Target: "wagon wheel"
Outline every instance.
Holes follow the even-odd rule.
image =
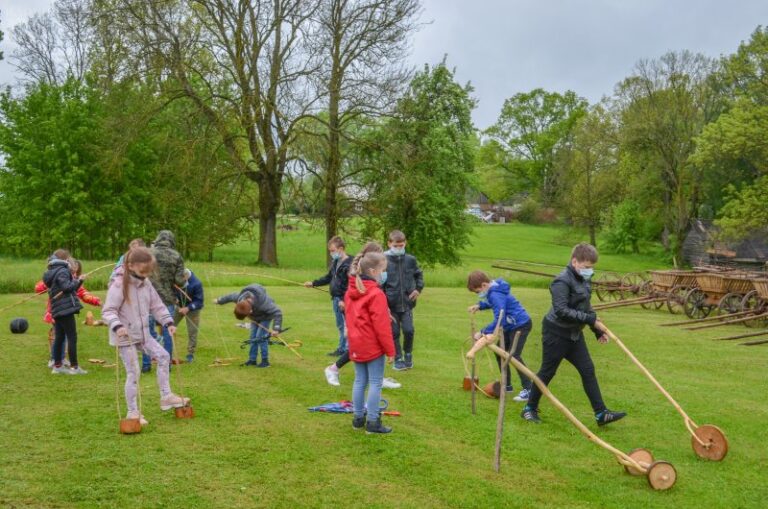
[[[639,290],[639,295],[645,297],[650,298],[654,296],[653,287],[650,281],[644,281],[641,286]],[[652,302],[643,302],[640,304],[643,309],[650,309],[658,303]],[[655,308],[658,309],[658,307]]]
[[[620,283],[621,288],[619,291],[622,299],[628,299],[640,296],[642,286],[646,282],[641,273],[628,273],[621,278]]]
[[[673,287],[670,291],[666,302],[668,310],[672,314],[679,314],[684,312],[684,308],[685,298],[689,288],[685,286],[678,285]]]
[[[598,298],[600,301],[607,302],[618,300],[621,298],[619,293],[615,287],[620,285],[620,278],[617,273],[610,272],[606,272],[599,275],[594,281],[594,288]]]
[[[741,305],[743,311],[753,310],[757,315],[765,312],[768,307],[766,301],[760,298],[757,291],[753,290],[746,294],[742,300]],[[766,323],[766,318],[758,318],[751,320],[745,321],[744,325],[755,328],[764,326]]]
[[[719,301],[718,306],[718,311],[720,315],[731,314],[736,313],[742,311],[742,301],[743,297],[741,295],[734,293],[728,293]]]
[[[705,318],[710,312],[712,308],[706,302],[706,295],[700,288],[693,288],[687,292],[683,306],[685,313],[689,318],[696,319]]]

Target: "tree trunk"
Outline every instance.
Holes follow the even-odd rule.
[[[596,235],[596,230],[594,222],[590,220],[589,228],[590,244],[597,248]]]
[[[279,183],[276,187],[271,179],[266,176],[259,181],[259,246],[258,263],[264,265],[277,266],[276,234],[277,214],[279,207]]]

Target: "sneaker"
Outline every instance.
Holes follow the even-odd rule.
[[[257,366],[258,364],[259,363],[255,360],[249,360],[241,364],[241,366]]]
[[[521,411],[521,416],[524,420],[538,424],[540,424],[541,420],[538,414],[538,410],[527,406]]]
[[[399,357],[395,359],[393,369],[396,371],[402,371],[407,369],[404,360],[400,357]]]
[[[143,373],[147,373],[151,372],[151,365],[142,365],[141,372]]]
[[[258,368],[268,368],[271,366],[269,362],[266,360],[261,360],[263,361],[255,366]]]
[[[411,369],[413,368],[413,364],[412,353],[406,353],[405,356],[404,363],[405,369]]]
[[[62,364],[67,367],[71,367],[71,364],[69,360],[65,358],[64,360],[63,358]]]
[[[340,356],[342,352],[341,352],[337,349],[333,351],[326,354],[328,356],[332,357],[336,357]]]
[[[625,412],[614,412],[607,409],[595,415],[595,417],[598,425],[601,426],[617,421],[623,418],[627,415]]]
[[[511,385],[507,385],[505,389],[505,392],[508,394],[514,392],[514,387]]]
[[[389,377],[385,377],[382,382],[382,388],[392,389],[396,389],[401,388],[402,385],[394,379]]]
[[[126,416],[127,419],[139,419],[141,426],[145,426],[149,424],[148,422],[143,415],[141,415],[138,411],[134,412],[129,411]]]
[[[171,394],[168,396],[160,399],[160,407],[162,411],[166,411],[172,408],[178,408],[186,406],[190,403],[190,398],[183,398],[175,394]]]
[[[83,375],[88,374],[88,371],[83,369],[79,366],[74,367],[70,369],[72,375]]]
[[[331,366],[326,367],[324,371],[327,383],[333,386],[340,386],[339,376],[339,372],[338,368],[335,364],[329,365]]]
[[[365,417],[363,416],[361,417],[353,417],[352,425],[353,429],[358,430],[362,430],[365,426]]]
[[[519,402],[527,402],[529,398],[530,392],[530,391],[526,389],[522,389],[518,394],[518,395],[513,398],[514,401]]]
[[[194,361],[194,357],[193,354],[188,354],[186,357],[186,362],[188,363],[192,363]]]
[[[55,361],[52,359],[50,359],[47,364],[48,369],[49,368],[53,368],[55,364]]]
[[[392,432],[392,428],[383,425],[380,418],[375,421],[368,421],[366,424],[366,434],[386,434]]]
[[[54,365],[51,372],[53,374],[65,374],[70,375],[74,374],[71,369],[62,365],[57,367]]]

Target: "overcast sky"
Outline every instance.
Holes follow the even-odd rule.
[[[429,22],[415,35],[411,62],[416,66],[438,63],[446,54],[449,67],[456,67],[458,80],[463,83],[472,81],[479,104],[473,116],[477,127],[485,128],[494,122],[505,98],[538,87],[561,92],[569,89],[593,102],[612,93],[614,85],[630,73],[635,62],[642,58],[657,58],[668,51],[686,49],[715,57],[734,52],[741,40],[746,40],[758,25],[768,25],[768,0],[422,0],[424,7],[423,21]],[[14,48],[8,29],[35,12],[47,10],[53,3],[49,0],[0,0],[0,26],[6,35],[2,45],[6,60],[0,62],[0,83],[15,83],[14,71],[7,61]]]

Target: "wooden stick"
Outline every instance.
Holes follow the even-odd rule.
[[[712,339],[716,340],[733,340],[759,336],[768,335],[768,329],[763,331],[750,333],[731,336],[721,337]]]
[[[627,300],[621,301],[617,301],[613,303],[602,305],[597,305],[593,307],[593,310],[597,311],[623,307],[627,307],[635,305],[642,304],[667,301],[667,297],[658,297],[656,298],[647,298]]]
[[[0,308],[0,313],[12,308],[18,305],[33,299],[36,297],[41,295],[47,292],[47,289],[30,296],[26,297],[20,300],[2,308]]]
[[[497,265],[492,265],[493,268],[495,268],[517,272],[553,278],[556,276],[556,275],[534,271],[526,270]]]
[[[273,335],[285,346],[291,350],[296,356],[303,360],[303,358],[295,349],[295,348],[282,339],[279,334]],[[273,331],[263,326],[259,323],[255,321],[250,322],[256,325],[263,330],[267,332],[271,335]]]
[[[476,362],[475,358],[472,358],[471,363],[471,411],[473,415],[476,415],[476,390],[477,390],[475,381],[476,375]],[[476,326],[474,313],[470,313],[470,337],[473,342],[475,341]]]
[[[768,343],[768,339],[762,339],[764,340],[747,341],[749,342],[740,343],[741,346],[750,346]]]
[[[657,325],[663,327],[669,327],[687,325],[698,323],[712,322],[717,321],[743,316],[750,314],[754,314],[754,310],[743,311],[726,315],[722,315],[686,321],[670,322]]]
[[[500,472],[500,462],[504,423],[506,403],[506,387],[509,381],[507,379],[507,368],[512,357],[510,354],[507,358],[502,361],[500,368],[501,369],[500,378],[499,411],[497,419],[497,426],[495,446],[494,468],[496,472]],[[519,330],[514,337],[513,344],[511,351],[515,351],[521,333]],[[506,351],[506,342],[502,333],[501,341],[502,349]]]
[[[259,277],[282,281],[307,288],[311,288],[320,291],[328,293],[330,291],[324,288],[312,286],[313,287],[307,287],[302,283],[288,279],[264,274],[255,273],[233,272],[218,272],[219,274],[226,275],[246,275],[255,277]]]
[[[720,322],[713,324],[709,324],[686,328],[683,330],[699,330],[711,328],[737,323],[741,323],[760,318],[768,317],[768,313],[761,313],[763,314],[749,316],[727,321]]]

